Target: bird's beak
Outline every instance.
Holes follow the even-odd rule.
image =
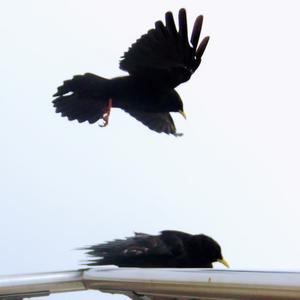
[[[230,267],[227,261],[226,260],[222,258],[223,259],[218,259],[217,261],[222,264],[228,268]]]
[[[180,110],[179,109],[179,113],[186,119],[187,118],[185,112]]]

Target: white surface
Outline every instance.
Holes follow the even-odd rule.
[[[13,1],[2,3],[0,13],[1,51],[0,62],[1,102],[0,135],[1,143],[0,154],[1,243],[0,262],[2,274],[9,274],[50,271],[60,269],[77,269],[85,256],[73,248],[131,235],[135,231],[155,233],[163,229],[175,229],[210,235],[222,245],[224,256],[234,268],[299,269],[300,242],[298,238],[300,225],[299,217],[300,123],[299,81],[300,59],[298,1],[152,1],[148,3],[141,1]],[[121,111],[113,111],[108,129],[69,121],[54,113],[51,103],[51,96],[62,81],[80,73],[91,72],[110,77],[122,74],[118,67],[118,59],[127,48],[170,9],[175,15],[180,7],[186,7],[190,28],[197,14],[204,14],[203,35],[210,35],[211,39],[201,65],[191,80],[177,89],[183,99],[188,120],[175,116],[178,130],[186,133],[182,139],[155,134]],[[86,300],[109,298],[93,292],[84,295]],[[69,299],[69,295],[50,296],[56,299]],[[74,300],[83,296],[79,293],[72,296]]]

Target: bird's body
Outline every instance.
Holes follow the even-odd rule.
[[[104,90],[99,92],[98,97],[102,96],[104,91],[107,93],[106,98],[113,98],[113,107],[120,108],[124,110],[133,110],[153,113],[168,112],[174,100],[167,102],[168,98],[166,96],[175,95],[178,97],[178,107],[179,105],[180,98],[174,89],[169,89],[162,85],[159,81],[147,78],[131,76],[123,76],[121,77],[117,77],[106,81]],[[173,109],[177,109],[176,105]]]
[[[136,233],[135,236],[124,239],[120,239],[90,247],[84,248],[91,257],[92,255],[95,259],[89,262],[88,265],[116,265],[120,267],[133,267],[156,268],[211,268],[213,262],[218,261],[228,266],[226,262],[223,258],[221,253],[221,249],[217,242],[211,238],[203,234],[197,235],[193,235],[179,231],[165,230],[159,235],[152,235],[141,233]]]
[[[176,29],[172,13],[166,12],[166,26],[161,21],[155,22],[155,27],[136,41],[124,55],[120,63],[120,69],[129,72],[128,76],[106,79],[93,74],[76,75],[71,80],[66,80],[58,89],[53,101],[56,112],[60,112],[70,120],[87,121],[92,124],[102,118],[107,125],[111,107],[121,108],[152,130],[169,134],[178,135],[170,112],[179,112],[184,115],[182,100],[174,88],[180,84],[188,80],[199,65],[209,39],[208,37],[204,38],[198,46],[198,43],[202,25],[203,17],[199,16],[196,20],[194,25],[190,44],[188,40],[187,31],[186,13],[183,8],[179,12],[179,30]]]

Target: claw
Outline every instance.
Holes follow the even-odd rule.
[[[102,118],[104,122],[103,125],[98,125],[101,127],[106,127],[108,125],[109,121],[110,112],[112,107],[112,100],[110,97],[107,104],[103,109],[103,116]]]

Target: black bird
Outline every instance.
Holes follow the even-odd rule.
[[[119,239],[105,243],[83,248],[80,250],[88,250],[87,254],[96,258],[94,260],[88,261],[87,265],[93,266],[98,265],[116,265],[120,267],[133,267],[156,268],[212,268],[212,263],[217,261],[229,267],[228,263],[224,259],[221,252],[221,248],[218,243],[211,238],[203,234],[193,235],[179,231],[165,230],[159,235],[151,235],[143,233],[135,233],[135,236],[124,239]]]
[[[94,123],[101,118],[104,122],[103,126],[108,125],[108,118],[112,107],[121,108],[148,127],[157,132],[163,132],[169,134],[178,135],[172,118],[169,112],[179,112],[185,117],[182,100],[174,88],[180,84],[188,80],[198,67],[210,37],[206,37],[198,44],[204,16],[198,16],[194,24],[190,44],[188,40],[186,13],[185,9],[179,9],[179,30],[177,31],[172,13],[168,11],[165,16],[166,24],[161,21],[155,22],[155,28],[150,30],[133,44],[120,60],[120,69],[130,73],[126,76],[108,79],[89,73],[74,76],[72,79],[64,81],[63,85],[59,87],[53,102],[57,112],[71,120],[86,121]]]

